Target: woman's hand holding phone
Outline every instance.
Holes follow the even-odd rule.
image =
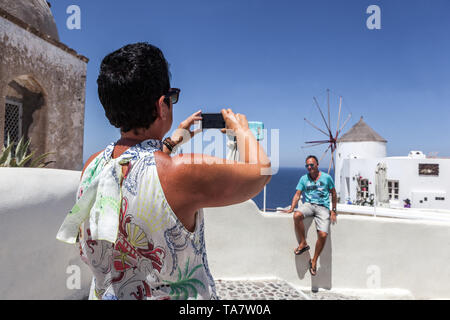
[[[202,110],[199,110],[181,122],[177,129],[174,132],[171,137],[171,140],[177,144],[183,144],[189,141],[193,136],[201,131],[201,129],[193,130],[191,130],[191,127],[194,123],[196,121],[202,120],[201,114]]]
[[[246,131],[249,130],[248,122],[246,116],[242,114],[236,113],[236,114],[230,109],[222,109],[221,112],[225,121],[226,127],[227,128],[220,130],[224,133],[226,133],[226,130],[231,130],[236,133],[237,133],[238,130],[242,130]]]

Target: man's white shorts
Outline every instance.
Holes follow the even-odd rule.
[[[316,224],[316,229],[324,232],[329,233],[330,221],[330,211],[327,207],[312,203],[306,202],[298,207],[297,211],[300,211],[304,217],[313,217]]]

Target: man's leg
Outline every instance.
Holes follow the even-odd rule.
[[[305,229],[303,221],[304,217],[303,213],[299,211],[294,211],[293,217],[294,219],[294,224],[296,233],[300,240],[299,245],[295,250],[296,253],[300,250],[306,247],[307,245],[305,233]]]
[[[315,220],[317,231],[317,235],[318,237],[316,243],[315,249],[314,256],[311,261],[312,269],[316,270],[317,266],[317,262],[320,255],[325,245],[329,230],[330,226],[330,212],[328,208],[321,206],[315,206],[314,212]],[[315,276],[314,272],[311,273]]]
[[[314,256],[311,261],[312,267],[315,271],[317,268],[317,261],[325,245],[328,233],[318,230],[317,233],[318,237],[315,248]]]

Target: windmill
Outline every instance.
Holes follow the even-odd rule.
[[[325,140],[308,141],[304,143],[308,145],[301,148],[306,148],[317,147],[323,145],[328,145],[325,151],[319,160],[319,164],[327,153],[329,150],[331,154],[330,165],[329,163],[328,174],[331,170],[331,165],[335,171],[334,156],[337,146],[337,141],[342,131],[350,119],[351,117],[351,112],[340,127],[340,121],[343,97],[339,95],[339,107],[338,111],[336,131],[333,131],[331,124],[330,103],[330,91],[331,90],[327,89],[327,97],[328,117],[328,121],[326,120],[321,108],[316,98],[317,97],[313,97],[314,103],[316,106],[325,125],[325,128],[321,128],[312,122],[305,118],[304,119],[307,123],[320,132],[326,136]]]

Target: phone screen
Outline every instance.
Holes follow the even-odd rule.
[[[225,122],[221,113],[202,113],[202,129],[220,129],[225,128]]]

